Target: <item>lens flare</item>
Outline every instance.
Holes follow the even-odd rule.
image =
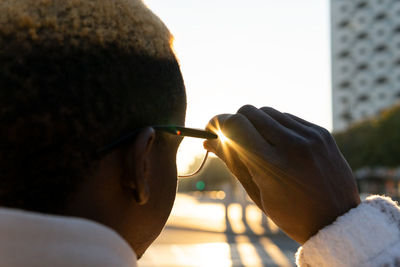
[[[218,137],[222,143],[225,143],[229,140],[228,137],[225,136],[223,132],[219,129],[216,134],[218,135]]]

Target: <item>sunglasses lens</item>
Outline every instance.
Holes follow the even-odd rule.
[[[204,140],[198,138],[184,137],[178,149],[176,162],[177,164],[178,176],[187,176],[197,172],[200,168],[203,162],[205,157],[206,151],[203,146]]]

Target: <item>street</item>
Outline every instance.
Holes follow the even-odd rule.
[[[264,216],[254,204],[248,204],[244,210],[238,203],[226,203],[222,200],[178,194],[171,216],[164,230],[160,236],[139,261],[139,267],[152,266],[177,266],[181,267],[200,266],[294,266],[294,255],[299,245],[285,235],[268,219]]]

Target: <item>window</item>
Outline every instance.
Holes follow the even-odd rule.
[[[377,52],[383,52],[387,50],[387,49],[386,45],[380,45],[376,47],[375,50]]]
[[[377,20],[383,20],[387,17],[385,13],[380,13],[374,18]]]
[[[370,98],[368,95],[364,94],[363,94],[359,96],[358,99],[359,102],[365,102],[369,100]]]
[[[358,70],[361,71],[369,69],[368,68],[368,64],[362,63],[363,64],[359,64],[357,67]]]
[[[342,119],[348,122],[351,122],[353,120],[353,116],[352,115],[349,111],[346,111],[342,113],[341,116]]]
[[[388,79],[386,77],[382,76],[378,78],[377,78],[375,82],[377,83],[375,84],[383,84],[387,83]]]
[[[339,23],[339,27],[342,28],[347,28],[345,27],[349,26],[350,22],[349,24],[349,21],[345,20],[343,21],[342,21]]]
[[[348,81],[344,81],[340,83],[339,86],[340,88],[345,89],[346,89],[350,87],[350,82]]]
[[[349,51],[343,51],[339,53],[339,58],[345,58],[349,56],[350,55]]]
[[[362,9],[366,7],[367,7],[367,2],[362,1],[358,3],[356,7],[358,9]]]
[[[365,32],[360,33],[357,37],[358,39],[363,40],[368,38],[368,34]]]

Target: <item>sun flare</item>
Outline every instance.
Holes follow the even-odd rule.
[[[218,137],[222,143],[225,143],[229,140],[228,137],[225,136],[223,132],[219,129],[216,134],[218,135]]]

